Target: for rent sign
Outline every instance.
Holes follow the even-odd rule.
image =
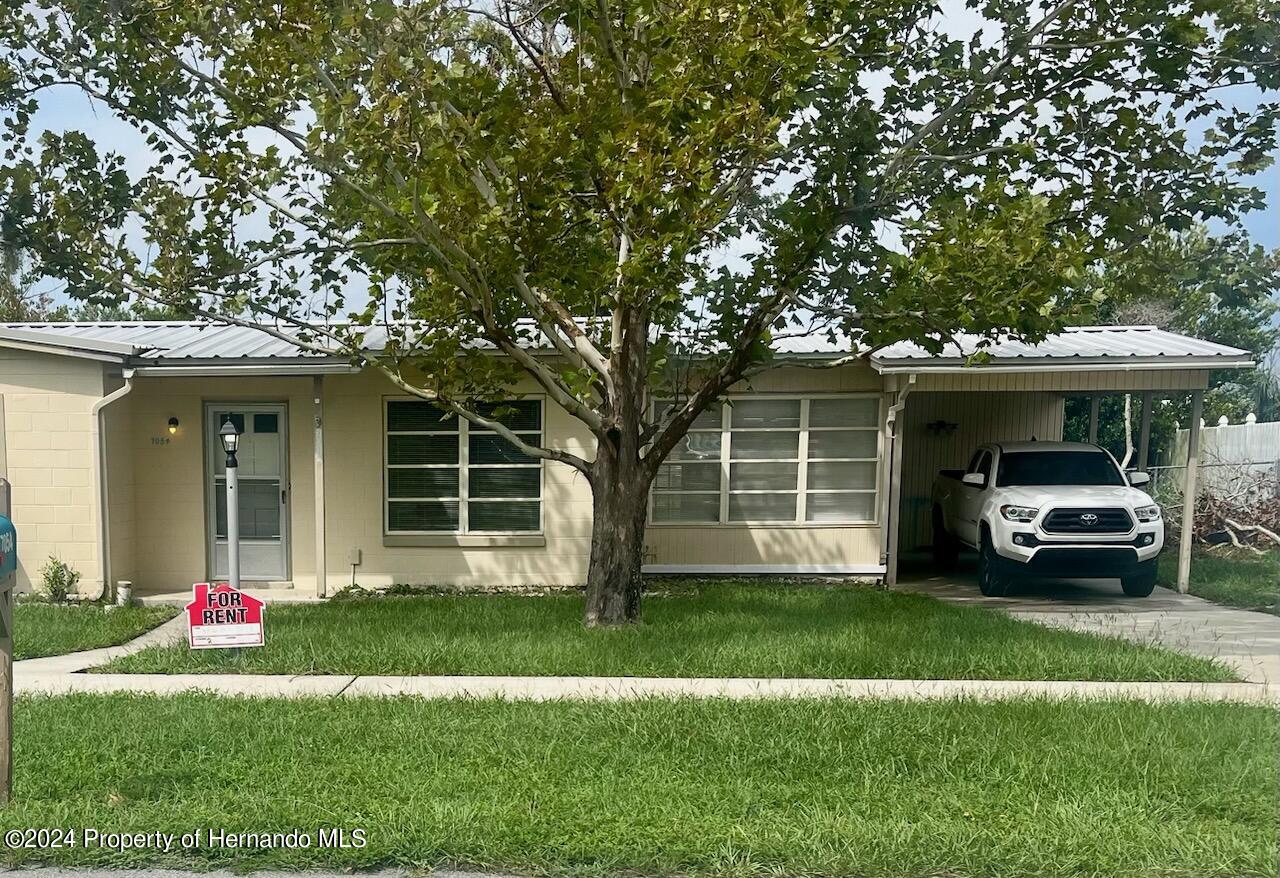
[[[0,514],[0,579],[15,572],[17,567],[17,543],[16,530],[10,521]]]
[[[264,645],[263,612],[264,602],[226,584],[211,587],[209,583],[196,583],[194,587],[194,599],[187,606],[189,641],[191,649],[248,647]]]

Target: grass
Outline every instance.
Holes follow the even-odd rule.
[[[22,601],[14,606],[14,656],[17,660],[64,654],[125,643],[176,615],[178,609],[169,607],[132,607],[106,608],[96,605],[53,604]]]
[[[0,812],[0,827],[94,827],[102,831],[188,832],[204,826],[239,832],[364,828],[368,845],[358,849],[248,850],[215,849],[110,851],[97,847],[5,852],[11,862],[124,866],[347,867],[460,865],[531,873],[750,876],[1268,876],[1276,875],[1277,739],[1275,712],[1259,707],[1187,703],[1156,706],[1132,702],[653,701],[613,703],[386,700],[252,700],[199,696],[78,695],[21,699],[16,710],[15,803]]]
[[[147,649],[98,670],[112,672],[161,673],[366,674],[826,677],[1130,680],[1234,680],[1231,671],[1208,660],[1118,640],[1041,627],[986,610],[949,605],[925,596],[846,586],[827,588],[721,583],[667,585],[646,599],[643,625],[613,631],[585,630],[580,622],[581,596],[442,595],[382,598],[317,605],[268,608],[265,617],[267,646],[233,656],[222,650],[191,651],[183,645]]]
[[[1222,605],[1280,615],[1280,551],[1273,551],[1264,556],[1248,554],[1224,555],[1193,555],[1190,580],[1190,593]],[[1165,564],[1161,566],[1160,585],[1176,590],[1176,564]]]

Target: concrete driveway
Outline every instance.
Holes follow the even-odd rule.
[[[1187,653],[1221,660],[1250,682],[1280,683],[1280,617],[1224,607],[1190,595],[1183,595],[1159,587],[1147,598],[1125,597],[1117,580],[1032,580],[1022,583],[1010,597],[996,598],[982,596],[977,586],[974,559],[963,555],[957,571],[944,575],[934,574],[922,560],[905,566],[896,589],[926,594],[945,601],[1000,610],[1012,616],[1041,624],[1118,637],[1147,644],[1156,644]]]

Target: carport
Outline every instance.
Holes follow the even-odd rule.
[[[1249,352],[1168,332],[1152,326],[1090,326],[1072,328],[1034,345],[1007,338],[988,343],[975,336],[959,336],[938,356],[916,345],[902,342],[873,354],[872,366],[883,375],[892,401],[886,426],[890,491],[885,531],[886,585],[896,585],[900,556],[931,542],[930,499],[933,478],[941,468],[963,467],[975,446],[989,441],[1062,440],[1066,397],[1092,396],[1090,440],[1096,439],[1099,403],[1103,395],[1130,393],[1142,398],[1136,469],[1146,467],[1152,405],[1161,398],[1191,397],[1191,413],[1178,563],[1178,588],[1185,593],[1189,582],[1192,507],[1196,486],[1203,397],[1213,371],[1254,366]]]

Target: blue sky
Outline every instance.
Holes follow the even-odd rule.
[[[102,149],[118,152],[126,157],[128,170],[135,174],[143,172],[150,163],[151,156],[142,138],[130,126],[116,118],[111,111],[92,101],[73,87],[61,87],[45,93],[34,121],[36,129],[59,131],[77,129],[86,132]],[[1244,225],[1253,240],[1270,249],[1280,247],[1280,161],[1250,181],[1266,192],[1267,205],[1264,210],[1254,212],[1245,218]],[[951,36],[965,38],[981,30],[984,41],[995,37],[991,24],[957,0],[943,0],[940,24]],[[1258,105],[1264,95],[1253,86],[1240,86],[1218,95],[1223,102],[1244,108]]]

